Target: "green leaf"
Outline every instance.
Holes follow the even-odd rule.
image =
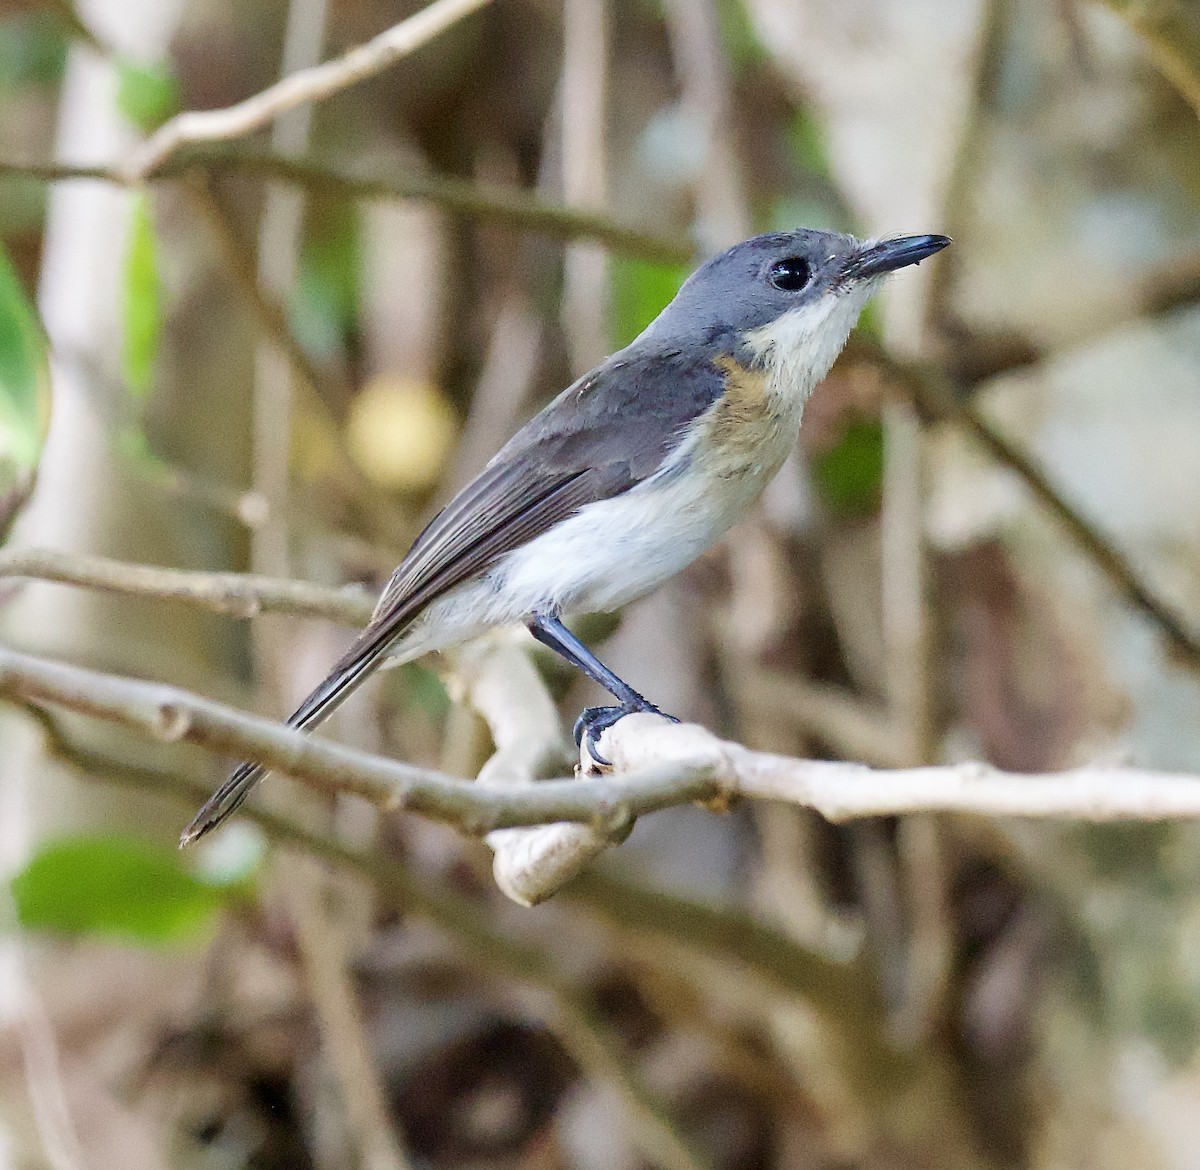
[[[137,62],[126,59],[118,59],[116,65],[118,80],[117,105],[124,117],[137,128],[146,133],[153,132],[181,108],[180,83],[167,62]]]
[[[849,423],[838,442],[830,449],[814,457],[811,466],[814,483],[821,500],[836,514],[850,518],[872,514],[878,506],[882,482],[884,453],[882,423],[877,419],[857,419]]]
[[[52,11],[23,13],[0,20],[0,92],[16,91],[29,86],[50,86],[58,84],[63,74],[68,46],[62,25]]]
[[[295,292],[289,307],[289,317],[294,331],[306,349],[327,359],[334,359],[345,353],[349,338],[358,327],[361,254],[361,234],[358,210],[350,201],[319,199],[312,202],[299,262]]]
[[[786,130],[787,141],[796,160],[806,171],[829,179],[832,173],[824,127],[806,107],[799,107],[794,111]]]
[[[720,0],[717,11],[721,40],[731,72],[737,76],[768,59],[754,31],[743,0]]]
[[[51,393],[47,341],[39,320],[7,255],[0,248],[0,532],[7,526],[31,487],[48,425]]]
[[[664,264],[630,258],[614,258],[612,262],[612,296],[611,329],[614,343],[618,348],[628,344],[650,323],[675,295],[689,272],[689,266]]]
[[[124,333],[122,359],[125,378],[135,397],[145,399],[151,388],[164,319],[156,240],[147,196],[142,195],[134,203],[125,264],[123,319]]]
[[[222,907],[247,893],[245,883],[220,884],[199,879],[183,868],[178,850],[132,838],[111,836],[61,839],[45,845],[11,882],[19,922],[26,928],[114,937],[145,943],[164,943],[184,939],[201,931]]]
[[[860,337],[877,345],[882,343],[882,329],[880,303],[875,297],[867,302],[861,313],[855,329]]]
[[[414,662],[403,665],[398,672],[403,681],[405,702],[410,703],[431,716],[440,717],[446,714],[450,706],[450,701],[444,684],[437,674],[428,668]]]

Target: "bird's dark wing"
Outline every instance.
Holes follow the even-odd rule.
[[[437,595],[485,570],[499,557],[528,542],[586,504],[617,496],[654,473],[677,441],[683,428],[721,396],[723,375],[711,362],[687,360],[676,350],[627,359],[618,354],[563,392],[501,449],[476,479],[464,487],[425,528],[383,591],[370,627],[404,621],[414,602],[421,608]]]
[[[385,587],[370,623],[287,722],[301,728],[314,726],[346,697],[380,664],[388,647],[432,600],[485,571],[505,554],[525,544],[589,503],[617,496],[653,474],[678,441],[683,428],[719,398],[724,387],[720,370],[709,361],[688,360],[677,350],[634,356],[616,355],[562,393],[527,424],[425,528]],[[240,804],[265,770],[248,762],[237,769],[185,830],[183,841],[189,842],[215,826]]]

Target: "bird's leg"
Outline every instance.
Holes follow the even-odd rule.
[[[586,708],[579,717],[573,730],[577,746],[583,746],[585,739],[588,752],[599,764],[611,763],[599,754],[596,745],[601,734],[625,715],[636,712],[648,712],[660,715],[674,722],[679,722],[676,718],[663,712],[631,687],[600,661],[556,616],[538,613],[527,622],[531,634],[613,695],[618,701],[618,705]]]

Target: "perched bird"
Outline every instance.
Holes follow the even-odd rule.
[[[563,613],[612,611],[646,594],[707,550],[757,499],[795,445],[805,402],[843,347],[865,303],[883,275],[931,256],[951,242],[944,236],[924,235],[865,242],[840,234],[804,229],[754,237],[709,260],[688,278],[673,300],[637,339],[578,380],[527,423],[424,529],[384,589],[370,622],[326,677],[287,720],[291,726],[311,729],[375,670],[462,642],[493,627],[518,623],[613,695],[616,705],[585,709],[576,725],[576,737],[600,760],[594,744],[602,731],[628,712],[659,710],[597,659],[562,622]],[[240,805],[266,769],[244,762],[202,808],[180,838],[186,845],[217,825]]]

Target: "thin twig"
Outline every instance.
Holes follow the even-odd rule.
[[[267,611],[330,620],[361,627],[370,619],[374,602],[368,590],[355,585],[331,588],[298,581],[246,574],[198,572],[135,564],[84,554],[57,550],[29,548],[0,551],[0,578],[27,578],[81,586],[109,593],[187,602],[221,614],[245,619]]]
[[[277,83],[235,105],[221,109],[183,112],[167,122],[136,151],[126,170],[132,179],[149,177],[180,149],[191,143],[241,139],[266,126],[286,112],[329,97],[376,74],[429,42],[459,21],[487,4],[490,0],[438,0],[369,41],[332,60],[290,73]]]
[[[1179,659],[1192,669],[1200,671],[1200,636],[1188,627],[1157,594],[1128,559],[1095,524],[1066,499],[1035,460],[986,418],[973,401],[960,397],[944,375],[934,367],[902,362],[877,354],[889,372],[912,397],[921,413],[929,419],[954,423],[972,435],[994,459],[1017,474],[1035,496],[1061,522],[1077,545],[1129,602],[1144,613],[1160,630]]]
[[[548,781],[519,791],[492,788],[345,748],[173,687],[113,676],[0,648],[0,694],[69,709],[124,726],[163,742],[188,741],[241,758],[252,759],[327,793],[349,792],[385,809],[406,809],[449,822],[471,834],[483,834],[496,828],[569,821],[594,824],[605,831],[618,832],[638,815],[671,805],[716,797],[721,785],[702,766],[676,765],[654,774],[622,780]]]
[[[191,173],[218,175],[236,173],[300,185],[314,193],[357,200],[409,200],[432,203],[441,210],[560,239],[591,239],[614,251],[664,263],[686,263],[695,253],[687,240],[660,236],[622,225],[594,212],[554,205],[522,189],[440,176],[407,173],[399,175],[368,175],[343,171],[328,163],[210,148],[170,162],[154,175],[156,179],[177,179]],[[82,180],[128,185],[130,179],[117,168],[0,159],[0,177],[15,177],[47,182]]]
[[[1102,0],[1105,6],[1115,13],[1142,37],[1158,67],[1169,81],[1200,115],[1200,12],[1192,0]]]

